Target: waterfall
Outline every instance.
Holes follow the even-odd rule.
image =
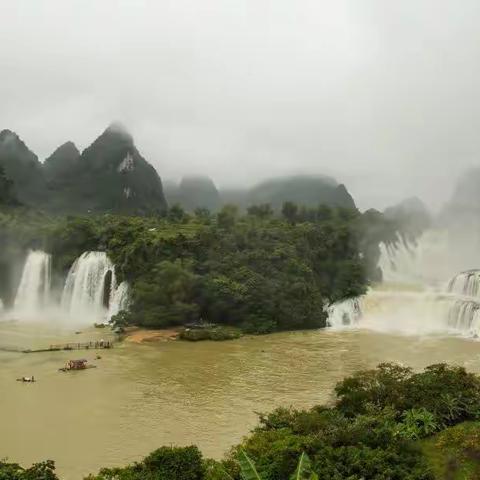
[[[382,271],[383,282],[398,282],[411,281],[415,279],[416,269],[416,257],[415,246],[411,245],[398,235],[397,241],[392,243],[388,243],[381,242],[379,246],[380,250],[379,266]]]
[[[114,266],[107,256],[105,252],[92,251],[88,252],[84,252],[80,257],[76,259],[69,271],[65,284],[61,300],[62,306],[67,311],[73,316],[83,316],[85,320],[100,319],[106,316],[112,294],[115,290],[115,277]]]
[[[382,272],[383,282],[419,286],[437,284],[450,276],[461,268],[458,262],[453,260],[451,253],[453,247],[447,232],[440,230],[430,230],[425,232],[414,241],[410,241],[398,233],[395,241],[387,243],[382,242],[379,244],[380,254],[378,265]]]
[[[449,283],[447,288],[449,293],[471,297],[480,297],[480,270],[469,270],[471,271],[462,272],[451,279]]]
[[[41,309],[47,306],[49,301],[51,280],[51,256],[43,251],[37,250],[30,250],[27,257],[14,301],[14,311],[32,314],[36,314]]]
[[[475,301],[463,300],[457,300],[448,308],[447,318],[449,327],[458,332],[471,336],[478,337],[480,333],[480,303]]]
[[[480,337],[480,298],[468,297],[462,294],[458,294],[447,291],[442,292],[430,289],[423,291],[406,290],[402,291],[375,288],[371,290],[360,299],[356,298],[335,304],[329,307],[328,326],[336,328],[348,326],[388,333],[412,335],[451,334],[476,338]]]
[[[450,299],[447,315],[447,319],[449,327],[464,334],[477,337],[480,335],[480,270],[470,270],[459,273],[448,282],[447,291],[451,298]]]
[[[480,269],[464,270],[456,274],[452,273],[463,269],[467,259],[463,259],[461,254],[451,255],[451,240],[445,231],[426,231],[415,243],[409,242],[399,235],[395,242],[379,244],[380,256],[378,266],[382,269],[383,283],[376,286],[360,299],[352,299],[332,305],[327,309],[329,317],[327,323],[334,328],[353,326],[383,332],[412,335],[451,334],[473,337],[480,337]],[[450,282],[444,282],[450,277]]]
[[[333,328],[339,328],[357,325],[362,315],[360,300],[357,298],[350,298],[330,305],[327,309],[328,316],[327,325]]]
[[[123,280],[113,292],[108,313],[108,319],[117,314],[121,311],[128,309],[129,304],[130,300],[129,293],[129,287],[127,282]]]

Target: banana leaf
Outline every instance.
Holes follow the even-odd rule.
[[[295,473],[291,476],[290,480],[318,480],[318,476],[312,470],[311,462],[307,454],[303,452],[299,460]]]
[[[240,465],[242,480],[262,480],[260,476],[257,471],[253,462],[243,450],[241,450],[238,459]]]

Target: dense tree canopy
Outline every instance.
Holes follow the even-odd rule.
[[[305,209],[288,203],[294,215],[274,215],[268,204],[252,208],[243,216],[236,207],[227,205],[215,215],[200,209],[195,216],[188,214],[174,205],[164,217],[133,217],[106,215],[67,217],[36,217],[25,212],[0,216],[0,227],[18,251],[34,246],[52,253],[55,277],[61,281],[76,257],[88,250],[105,250],[115,264],[118,277],[130,281],[132,300],[130,313],[122,315],[121,321],[151,327],[164,327],[200,320],[239,327],[248,332],[267,332],[277,330],[323,327],[326,320],[324,305],[364,293],[367,285],[366,268],[359,250],[359,214],[355,211],[325,207]]]

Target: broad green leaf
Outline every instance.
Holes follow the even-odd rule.
[[[311,462],[307,454],[303,452],[299,460],[295,473],[291,476],[291,480],[316,480],[318,477],[312,470]]]
[[[241,450],[238,458],[240,466],[241,471],[241,475],[244,480],[262,480],[257,471],[253,462],[243,450]]]
[[[232,476],[222,467],[220,469],[222,474],[226,480],[234,480]]]

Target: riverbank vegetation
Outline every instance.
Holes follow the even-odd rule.
[[[203,458],[197,447],[163,447],[153,452],[142,461],[125,467],[101,469],[98,474],[89,476],[89,480],[136,480],[168,478],[174,480],[287,480],[300,469],[302,476],[296,478],[331,480],[352,479],[392,480],[477,479],[480,472],[480,378],[461,367],[439,364],[430,366],[418,373],[408,368],[393,364],[382,364],[376,369],[359,372],[341,381],[335,388],[336,398],[332,406],[316,406],[308,410],[298,410],[294,408],[280,408],[270,413],[260,415],[259,425],[238,445],[232,447],[221,462]],[[7,480],[53,480],[57,478],[51,462],[42,463],[25,470],[14,464],[3,462],[0,466],[0,478]]]
[[[179,336],[180,339],[190,341],[200,341],[205,340],[220,341],[231,340],[239,338],[242,336],[242,331],[236,327],[217,325],[207,326],[203,328],[185,328],[180,331]]]
[[[369,280],[369,241],[366,232],[371,224],[370,215],[361,215],[358,211],[327,207],[307,208],[288,202],[283,205],[282,214],[275,214],[268,205],[253,206],[243,215],[234,206],[227,206],[214,215],[202,208],[190,215],[175,205],[162,217],[134,217],[107,215],[60,217],[38,214],[24,208],[4,210],[0,215],[0,235],[8,247],[1,253],[0,268],[6,276],[13,258],[19,259],[30,248],[42,249],[52,254],[53,282],[62,285],[67,271],[77,257],[87,250],[106,251],[114,263],[118,280],[128,280],[131,288],[130,311],[122,313],[113,320],[119,325],[136,325],[148,328],[164,328],[202,321],[239,329],[249,333],[267,333],[273,331],[323,327],[326,323],[325,305],[365,293]],[[12,300],[11,289],[0,293],[6,305]],[[10,282],[0,282],[4,290]]]

